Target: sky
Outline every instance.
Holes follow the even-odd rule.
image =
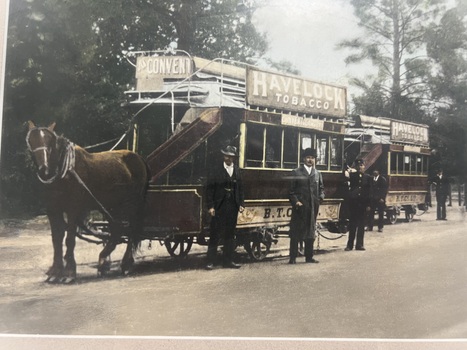
[[[347,86],[348,97],[351,101],[351,94],[360,95],[361,91],[349,85],[349,79],[356,76],[362,78],[375,72],[374,67],[368,62],[356,65],[346,65],[344,61],[351,51],[345,50],[336,50],[336,44],[345,39],[350,39],[362,35],[363,31],[357,24],[358,19],[353,15],[353,8],[348,0],[269,0],[266,6],[257,10],[254,17],[255,24],[261,32],[266,32],[270,43],[270,48],[266,55],[274,61],[286,60],[290,62],[300,71],[302,76],[311,80]]]

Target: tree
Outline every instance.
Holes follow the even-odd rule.
[[[438,26],[432,25],[426,33],[427,51],[434,64],[433,74],[430,79],[431,97],[435,118],[431,124],[432,136],[432,146],[435,151],[433,163],[444,168],[451,175],[459,177],[461,182],[466,182],[467,162],[467,31],[465,23],[467,12],[467,6],[465,2],[459,1],[458,6],[445,12]]]
[[[406,117],[403,113],[406,108],[412,109],[410,104],[418,106],[424,102],[427,94],[425,78],[430,69],[429,62],[423,52],[424,44],[424,35],[427,25],[436,18],[442,8],[443,0],[352,0],[351,2],[354,7],[354,12],[359,21],[358,25],[364,29],[365,37],[342,41],[338,48],[346,48],[357,51],[346,58],[346,64],[357,63],[369,59],[378,69],[378,75],[374,82],[379,88],[381,95],[378,99],[384,101],[385,107],[381,112],[387,117],[402,119]],[[363,89],[370,90],[370,85],[362,84]],[[407,102],[410,106],[404,106]]]
[[[2,194],[0,198],[3,214],[13,211],[29,211],[37,207],[35,181],[24,140],[26,131],[23,125],[28,119],[35,119],[37,125],[47,125],[53,121],[57,122],[58,131],[82,146],[91,145],[120,136],[127,130],[130,117],[121,106],[124,94],[134,78],[134,68],[126,62],[125,53],[132,50],[152,50],[165,49],[174,43],[193,54],[208,58],[220,57],[238,60],[249,60],[262,57],[267,47],[266,38],[256,31],[250,20],[257,1],[243,0],[78,0],[71,1],[55,0],[16,0],[11,3],[8,32],[3,129],[1,167]]]

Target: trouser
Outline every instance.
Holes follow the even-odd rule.
[[[358,248],[364,247],[364,237],[366,206],[357,200],[350,200],[350,210],[349,231],[349,235],[347,244],[347,248],[353,249],[355,238],[356,236],[356,241],[355,246]]]
[[[368,227],[369,229],[373,229],[374,223],[374,218],[375,210],[377,210],[378,216],[378,229],[383,229],[384,225],[384,215],[385,203],[378,200],[374,200],[373,202],[372,200],[370,207],[370,211],[368,214]]]
[[[446,203],[447,197],[445,196],[437,196],[437,219],[446,219]]]
[[[223,262],[225,263],[232,262],[236,247],[235,238],[235,231],[238,212],[238,208],[236,207],[234,199],[226,199],[216,213],[215,217],[212,218],[210,229],[210,236],[208,245],[207,256],[208,263],[215,263],[219,241],[222,237],[223,241]]]
[[[298,251],[299,241],[300,241],[297,237],[291,236],[290,239],[290,260],[295,260],[298,255]],[[313,251],[314,239],[310,238],[308,238],[304,240],[305,248],[305,256],[306,260],[311,260],[313,257]]]

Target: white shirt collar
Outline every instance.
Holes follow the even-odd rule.
[[[313,167],[310,167],[305,164],[304,165],[305,169],[307,170],[308,174],[311,174]]]

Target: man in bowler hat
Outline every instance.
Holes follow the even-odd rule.
[[[235,231],[238,213],[244,212],[244,200],[243,185],[240,170],[233,162],[237,155],[236,148],[232,146],[228,146],[221,150],[223,156],[223,162],[219,162],[216,166],[212,168],[208,177],[206,191],[206,201],[209,214],[212,218],[210,228],[210,236],[207,254],[207,261],[206,270],[212,270],[216,259],[218,243],[220,238],[224,240],[223,259],[223,266],[229,268],[240,268],[241,266],[233,261],[233,257],[235,250]]]
[[[365,174],[365,165],[363,159],[358,159],[355,161],[356,169],[350,168],[344,171],[344,175],[349,181],[349,210],[350,214],[349,227],[349,233],[347,245],[345,250],[349,251],[353,249],[355,243],[356,250],[365,250],[364,245],[364,237],[366,213],[370,210],[369,194],[371,177],[367,174]]]
[[[320,204],[323,200],[325,195],[323,181],[321,173],[315,167],[315,163],[317,154],[315,149],[308,148],[303,151],[302,158],[304,163],[292,171],[292,177],[289,198],[292,208],[292,212],[289,235],[290,237],[290,257],[289,264],[295,264],[298,253],[298,245],[300,241],[305,241],[305,261],[308,263],[318,263],[318,260],[313,258],[313,246],[316,235],[316,221]]]

